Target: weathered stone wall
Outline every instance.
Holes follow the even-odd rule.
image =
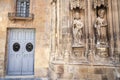
[[[55,79],[66,80],[112,80],[116,80],[116,78],[119,78],[120,70],[119,65],[120,67],[120,59],[119,54],[120,56],[119,45],[119,39],[120,34],[119,27],[119,21],[120,21],[118,17],[119,16],[118,12],[120,11],[118,5],[116,4],[120,1],[114,0],[64,0],[53,0],[51,6],[54,11],[52,14],[53,16],[51,20],[52,20],[52,33],[56,35],[55,36],[51,36],[52,41],[52,51],[50,59],[50,64],[51,80],[57,80]],[[106,21],[107,21],[107,25],[104,25],[104,28],[100,28],[103,29],[100,33],[104,33],[108,35],[104,38],[107,38],[105,42],[97,40],[98,33],[96,33],[95,25],[95,21],[100,18],[100,17],[99,10],[102,10],[100,9],[105,10],[104,16],[100,19]],[[76,41],[75,45],[73,45],[75,40],[74,35],[73,27],[76,27],[74,23],[74,21],[76,18],[75,13],[79,13],[80,18],[77,17],[76,25],[79,24],[84,24],[83,29],[79,28],[82,26],[78,26],[78,29],[83,31],[84,39],[83,37],[83,42],[81,38],[82,45],[79,41],[81,39],[76,40]],[[101,36],[103,35],[100,35],[100,39],[102,40]],[[104,24],[104,23],[105,22],[101,23]],[[71,6],[72,3],[72,8]]]
[[[7,63],[7,53],[8,55],[7,48],[7,28],[34,28],[36,29],[35,38],[36,36],[35,41],[35,59],[34,64],[35,62],[34,66],[35,74],[36,77],[46,77],[47,75],[48,69],[49,63],[48,65],[49,60],[50,46],[50,29],[51,31],[50,26],[50,1],[48,0],[30,0],[30,13],[33,13],[34,15],[34,19],[30,21],[28,20],[9,20],[8,17],[8,13],[11,12],[15,12],[15,4],[16,6],[15,0],[0,0],[0,46],[1,44],[0,49],[0,77],[4,77],[6,75]]]
[[[35,47],[35,59],[34,63],[35,77],[47,77],[49,73],[49,76],[52,80],[60,79],[58,80],[87,80],[85,79],[94,80],[116,80],[117,76],[120,72],[119,66],[120,66],[119,54],[120,42],[120,33],[119,29],[120,15],[119,16],[120,11],[119,0],[106,0],[108,3],[106,16],[108,23],[109,45],[109,54],[110,52],[109,58],[105,59],[106,58],[99,58],[94,54],[96,54],[95,50],[94,32],[93,28],[95,19],[96,19],[97,15],[96,16],[96,11],[93,6],[93,1],[96,1],[94,0],[80,0],[85,2],[82,9],[82,14],[81,12],[82,18],[85,26],[84,30],[85,32],[85,47],[73,47],[72,44],[73,39],[72,30],[74,15],[73,17],[74,11],[71,11],[70,4],[70,0],[30,0],[30,13],[34,13],[34,19],[30,21],[28,20],[9,20],[8,17],[8,13],[11,12],[15,12],[15,0],[0,0],[0,77],[5,77],[6,75],[7,63],[7,54],[8,56],[7,47],[8,42],[7,40],[8,36],[7,29],[10,28],[35,28],[36,30]],[[81,54],[77,53],[78,52],[79,52],[83,53],[81,58]],[[77,52],[74,54],[72,52]],[[100,0],[100,1],[104,1],[105,0]],[[85,50],[85,55],[84,53]],[[48,71],[49,68],[49,72]]]
[[[54,67],[55,71],[56,72],[52,72],[55,74],[51,74],[52,76],[50,77],[53,77],[49,80],[57,80],[55,79],[64,80],[88,80],[86,79],[91,80],[117,80],[117,79],[119,80],[116,75],[117,75],[115,71],[115,68],[113,67],[103,66],[99,66],[85,65],[87,66],[83,65],[63,65],[65,66],[61,65],[54,65],[58,67]],[[59,68],[61,67],[64,69]],[[119,72],[120,70],[120,69],[118,70]],[[64,71],[61,71],[62,70]]]

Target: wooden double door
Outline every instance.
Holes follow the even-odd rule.
[[[7,75],[33,75],[34,73],[34,58],[35,42],[35,30],[33,29],[9,29],[8,32],[8,59],[7,63],[8,61],[7,70]]]

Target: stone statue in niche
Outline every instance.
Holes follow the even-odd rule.
[[[75,12],[75,17],[73,21],[73,38],[74,42],[73,40],[73,45],[77,46],[82,44],[83,34],[83,29],[84,25],[82,20],[81,19],[79,12]]]
[[[98,44],[104,43],[103,44],[107,42],[107,25],[108,25],[106,20],[105,17],[105,9],[99,9],[98,12],[98,18],[97,16],[96,21],[94,26],[96,30],[95,29],[96,39],[97,39],[96,42]]]

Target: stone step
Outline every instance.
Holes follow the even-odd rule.
[[[49,80],[46,78],[0,78],[0,80]]]

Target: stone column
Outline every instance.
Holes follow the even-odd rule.
[[[91,0],[87,0],[87,4],[88,4],[87,8],[88,22],[88,26],[87,24],[88,28],[88,47],[89,45],[88,53],[89,51],[88,56],[89,60],[92,61],[93,61],[94,53],[93,55],[94,51],[94,45],[95,47],[94,42],[94,32],[93,28],[94,20],[96,16],[93,10],[92,3],[93,5],[93,1]],[[92,59],[93,60],[91,60],[91,59]]]
[[[89,48],[88,50],[89,46],[88,48],[89,38],[89,30],[88,26],[89,28],[88,23],[89,25],[88,21],[89,23],[88,18],[89,20],[88,15],[88,1],[84,1],[85,6],[84,4],[85,17],[85,27],[84,25],[85,29],[85,34],[84,32],[85,36],[85,50],[86,48],[85,52],[85,56],[87,59],[88,52]]]
[[[51,56],[50,54],[51,57],[49,58],[55,58],[56,46],[56,2],[52,1],[51,4]]]
[[[119,4],[118,4],[118,0],[114,0],[114,3],[112,3],[114,7],[113,15],[114,15],[114,20],[113,21],[116,21],[113,23],[116,28],[115,28],[116,30],[115,30],[115,33],[116,33],[116,43],[115,44],[116,44],[116,47],[115,47],[115,53],[114,53],[117,56],[116,59],[117,61],[120,61],[118,59],[119,58],[119,50],[120,48],[119,48],[120,47],[120,41],[119,41],[119,38],[120,36],[119,36],[119,31],[120,31],[120,29],[119,29],[119,19],[118,18],[119,18],[118,13],[119,10],[118,9],[119,9],[119,6],[118,6]],[[118,5],[117,4],[118,4]]]
[[[69,0],[62,0],[62,5],[61,3],[62,7],[62,19],[61,17],[62,21],[62,27],[61,25],[62,29],[62,37],[63,41],[62,39],[63,43],[64,57],[67,56],[66,53],[66,51],[68,51],[68,55],[71,50],[70,49],[71,45],[69,44],[71,44],[70,39],[70,31],[69,18]]]
[[[109,30],[108,31],[109,39],[110,43],[110,47],[109,54],[110,52],[110,57],[113,58],[114,50],[114,42],[113,31],[112,18],[113,20],[112,14],[112,10],[111,5],[112,7],[111,0],[108,0],[108,4],[109,2],[108,7],[108,14],[107,12],[108,18],[107,16]]]
[[[118,5],[117,3],[118,9],[118,19],[119,17],[118,22],[119,24],[118,29],[119,27],[118,39],[119,42],[118,45],[119,43],[118,48],[118,52],[120,56],[120,4],[119,6],[120,0],[117,0]],[[119,59],[120,61],[120,58]]]
[[[112,1],[114,0],[112,0],[111,4],[112,2],[112,18],[113,22],[112,20],[113,26],[112,24],[113,28],[112,26],[113,31],[114,43],[114,53],[116,56],[116,54],[118,50],[119,38],[119,33],[118,35],[119,30],[118,19],[118,14],[117,9],[118,11],[117,6],[117,0]]]

